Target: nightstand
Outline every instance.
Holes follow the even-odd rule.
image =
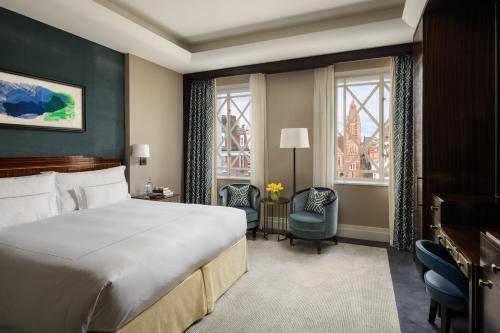
[[[133,199],[137,199],[154,201],[169,202],[176,202],[181,203],[182,198],[182,194],[178,193],[174,193],[173,195],[167,197],[160,195],[154,194],[150,196],[151,195],[141,194],[143,195],[132,196]]]

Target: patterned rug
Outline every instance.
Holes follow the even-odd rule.
[[[217,302],[214,312],[188,328],[187,333],[277,332],[298,333],[333,332],[344,333],[399,333],[400,329],[386,249],[341,243],[337,246],[325,241],[323,251],[319,256],[313,243],[298,240],[292,248],[287,241],[278,243],[274,239],[267,241],[258,238],[257,241],[248,240],[249,262],[249,272],[240,278]]]

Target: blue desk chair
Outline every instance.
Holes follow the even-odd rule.
[[[250,185],[249,192],[249,197],[250,207],[233,207],[245,211],[247,220],[247,231],[252,231],[252,236],[255,241],[256,237],[256,232],[260,224],[260,190],[256,186]],[[219,191],[218,198],[218,206],[228,206],[229,200],[229,186],[240,187],[249,185],[247,184],[231,184],[222,187]]]
[[[321,241],[326,240],[330,240],[337,244],[337,236],[336,238],[338,219],[338,201],[337,192],[332,189],[320,187],[314,187],[319,191],[329,191],[329,196],[328,200],[324,205],[324,214],[313,213],[305,210],[306,205],[309,195],[310,188],[299,191],[294,194],[291,200],[291,211],[289,217],[289,229],[290,245],[293,245],[293,240],[297,239],[312,240],[316,242],[318,255],[321,253]]]
[[[457,313],[466,314],[468,307],[468,280],[456,265],[452,257],[444,247],[437,243],[427,240],[420,240],[416,242],[416,254],[420,261],[431,270],[425,273],[424,278],[427,292],[431,299],[428,321],[434,323],[437,311],[439,306],[441,317],[441,333],[449,333],[450,327],[450,318],[453,313]]]

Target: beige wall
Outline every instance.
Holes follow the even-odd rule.
[[[290,197],[293,192],[293,150],[279,148],[281,128],[296,127],[308,127],[310,141],[312,137],[313,119],[312,115],[313,97],[313,71],[309,70],[269,75],[266,77],[267,87],[268,136],[269,160],[269,182],[281,182],[285,185],[284,195]],[[297,149],[296,154],[297,182],[296,186],[297,190],[312,186],[313,149]]]
[[[279,148],[280,132],[281,128],[292,127],[307,127],[309,131],[309,138],[312,145],[313,131],[313,84],[314,76],[312,70],[267,75],[267,90],[268,136],[270,161],[269,180],[275,182],[283,182],[285,186],[284,196],[290,197],[292,193],[293,164],[292,155],[292,150]],[[388,196],[387,187],[383,186],[363,185],[343,185],[334,185],[339,194],[339,223],[345,224],[383,228],[388,228]],[[310,149],[297,149],[297,190],[312,186],[313,152],[312,146]]]
[[[382,228],[388,228],[388,219],[389,213],[388,208],[388,190],[387,186],[362,185],[356,185],[338,184],[334,186],[338,193],[339,199],[339,223]]]
[[[128,151],[126,152],[131,195],[144,193],[144,185],[150,177],[155,186],[169,186],[174,192],[181,191],[183,150],[182,81],[182,75],[133,55],[126,55],[126,99],[127,119],[126,126]],[[146,166],[140,166],[136,158],[130,158],[130,146],[136,143],[146,143],[150,145],[151,156]]]

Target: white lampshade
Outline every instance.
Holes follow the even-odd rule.
[[[150,155],[149,144],[134,144],[132,147],[132,157],[139,158],[146,158],[150,157]]]
[[[309,148],[308,129],[306,128],[282,128],[281,133],[280,148]]]

